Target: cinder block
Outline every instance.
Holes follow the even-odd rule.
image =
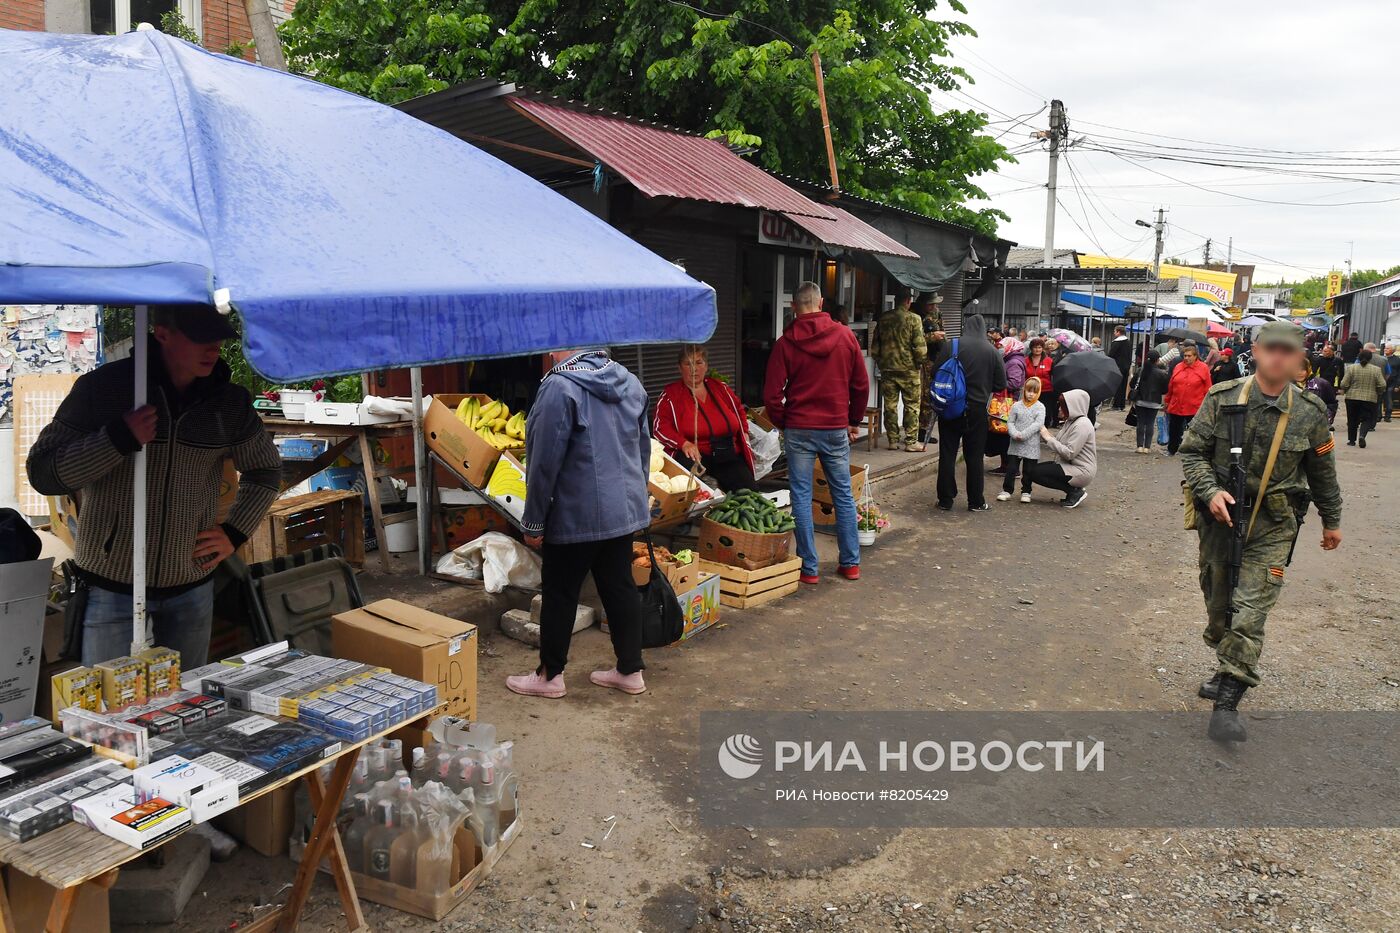
[[[576,610],[576,617],[573,632],[577,633],[592,626],[595,620],[595,611],[592,606],[585,604],[581,599]],[[542,595],[537,594],[532,598],[529,616],[530,621],[538,626],[540,619],[542,600]]]
[[[148,858],[141,858],[123,867],[110,893],[110,911],[122,924],[172,924],[178,921],[184,908],[202,881],[210,865],[210,843],[204,836],[188,831],[156,851],[163,856],[163,864],[151,868]]]
[[[537,622],[531,619],[531,614],[523,610],[513,609],[502,614],[500,621],[501,632],[509,637],[522,642],[532,647],[538,648],[540,644],[540,628]]]

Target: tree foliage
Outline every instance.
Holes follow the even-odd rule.
[[[1270,288],[1291,289],[1291,308],[1320,308],[1326,299],[1327,278],[1325,275],[1313,276],[1301,281],[1292,283],[1280,283],[1275,286],[1268,286],[1256,279],[1255,288]],[[1355,271],[1352,277],[1351,288],[1363,288],[1389,277],[1400,273],[1400,264],[1385,270],[1368,269]]]
[[[985,130],[987,116],[969,110],[941,110],[930,101],[929,90],[951,91],[971,79],[951,61],[950,39],[975,34],[961,19],[935,18],[936,0],[694,0],[599,0],[587,3],[531,0],[301,0],[282,34],[292,68],[359,94],[392,103],[481,77],[495,77],[620,112],[724,138],[732,144],[755,147],[755,160],[768,169],[814,181],[829,177],[810,52],[821,56],[842,189],[990,232],[1005,214],[978,202],[987,197],[974,179],[1012,158]],[[966,12],[959,0],[947,0],[952,11]]]

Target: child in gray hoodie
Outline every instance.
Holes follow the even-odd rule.
[[[998,501],[1008,501],[1012,496],[1017,475],[1021,475],[1021,502],[1026,503],[1031,502],[1031,481],[1030,468],[1039,458],[1041,441],[1040,432],[1046,421],[1045,405],[1040,401],[1041,383],[1037,376],[1026,379],[1022,387],[1021,396],[1012,407],[1008,419],[1008,434],[1009,440],[1006,472],[1002,491],[997,497]]]

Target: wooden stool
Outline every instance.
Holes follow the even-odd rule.
[[[866,412],[866,419],[868,450],[874,451],[877,447],[881,419],[881,409],[878,407],[867,407]]]

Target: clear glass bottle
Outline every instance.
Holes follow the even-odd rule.
[[[363,849],[364,853],[364,874],[383,880],[391,880],[392,846],[398,832],[396,828],[392,801],[382,799],[375,807],[374,824],[365,837]]]
[[[397,832],[390,846],[390,867],[389,878],[392,883],[409,888],[417,888],[416,872],[418,851],[422,841],[417,816],[411,811],[404,811],[398,817]]]
[[[364,873],[365,837],[373,825],[369,797],[368,793],[359,793],[354,796],[351,809],[352,819],[342,838],[342,843],[350,869],[355,872]]]

